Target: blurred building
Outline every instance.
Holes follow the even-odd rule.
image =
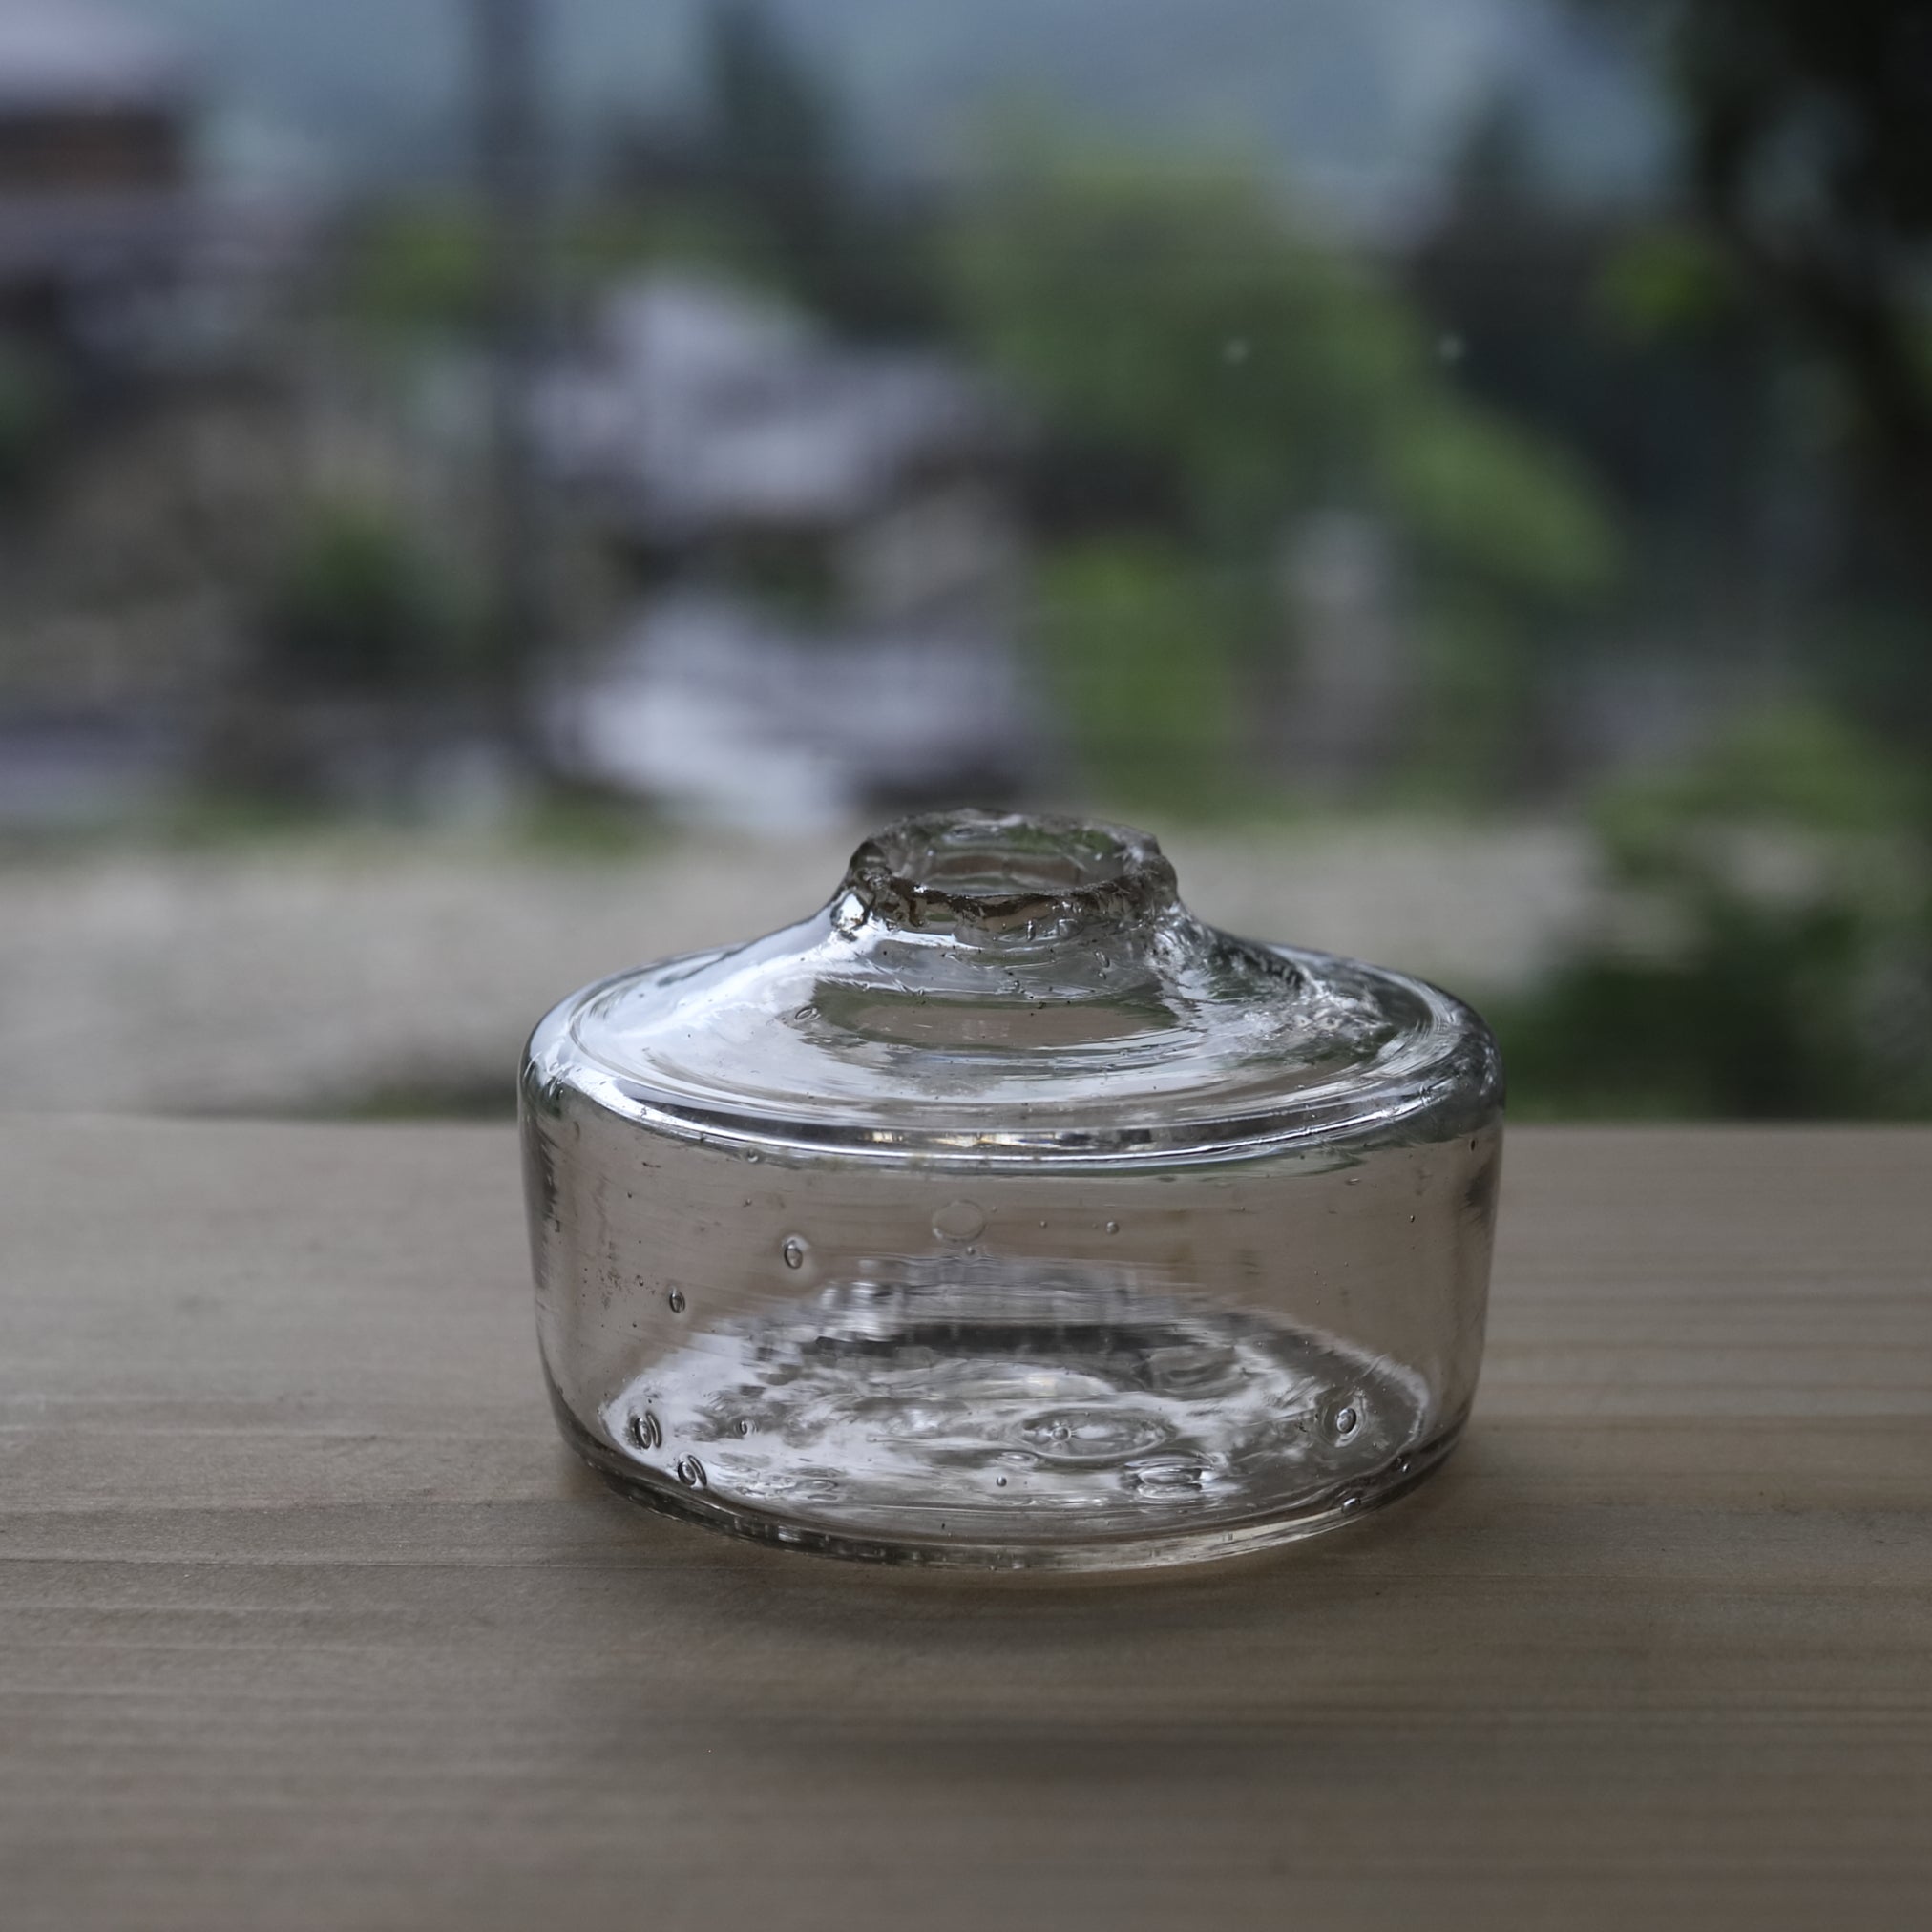
[[[92,361],[114,363],[178,359],[233,323],[261,268],[284,258],[297,237],[289,209],[213,192],[197,178],[195,147],[201,94],[196,69],[182,46],[130,15],[72,0],[0,0],[0,328]]]
[[[612,293],[583,356],[551,380],[543,398],[543,442],[554,473],[629,562],[639,598],[620,635],[556,689],[549,714],[558,758],[585,776],[702,811],[759,817],[837,814],[876,803],[942,794],[1000,795],[1024,784],[1040,756],[1015,643],[1024,581],[1024,549],[1013,485],[1020,430],[1014,410],[976,373],[941,355],[841,346],[793,316],[699,279],[658,275]]]
[[[193,757],[200,718],[229,665],[287,455],[286,404],[262,375],[276,360],[285,294],[308,259],[315,225],[308,205],[281,191],[242,190],[209,178],[199,152],[205,97],[199,68],[184,44],[126,12],[78,0],[0,0],[0,820],[82,817],[123,811],[178,785]]]

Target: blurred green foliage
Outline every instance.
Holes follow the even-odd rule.
[[[1194,569],[1172,543],[1099,538],[1067,544],[1043,563],[1040,587],[1040,640],[1049,693],[1082,748],[1087,781],[1102,798],[1137,806],[1198,814],[1239,803],[1237,720],[1239,603],[1227,589]]]
[[[1617,333],[1631,342],[1644,343],[1707,331],[1732,314],[1744,296],[1733,267],[1709,237],[1678,224],[1655,224],[1639,230],[1610,252],[1598,276],[1595,296],[1596,309]]]
[[[1439,388],[1419,393],[1390,426],[1383,453],[1384,494],[1401,529],[1452,576],[1529,598],[1574,603],[1606,590],[1614,578],[1619,556],[1612,522],[1591,479],[1573,456],[1544,437]]]
[[[452,573],[432,555],[404,513],[386,503],[358,497],[326,497],[309,505],[299,519],[267,594],[261,633],[271,670],[295,682],[370,691],[394,690],[451,670],[470,630],[461,588]]]
[[[1573,461],[1541,439],[1487,412],[1457,391],[1410,306],[1364,264],[1302,231],[1258,167],[1207,164],[1020,136],[957,225],[948,256],[967,336],[1028,389],[1053,425],[1103,439],[1173,468],[1197,538],[1212,545],[1268,545],[1292,509],[1341,502],[1386,510],[1439,561],[1531,593],[1570,596],[1602,588],[1614,571],[1615,544],[1606,506]]]
[[[48,358],[26,344],[0,338],[0,500],[17,500],[39,482],[58,446],[66,412],[63,386]]]
[[[482,327],[486,298],[486,252],[481,216],[467,202],[421,198],[392,202],[367,212],[350,229],[345,241],[344,284],[347,313],[358,326],[381,329],[453,331]]]
[[[1303,228],[1260,169],[1077,144],[1023,127],[1004,134],[999,163],[953,225],[943,254],[964,339],[1026,395],[1048,435],[1082,445],[1090,465],[1149,479],[1146,494],[1177,509],[1136,568],[1123,548],[1146,536],[1128,514],[1102,566],[1087,534],[1054,583],[1051,650],[1061,687],[1085,694],[1074,721],[1088,767],[1129,781],[1139,748],[1170,746],[1177,730],[1231,745],[1235,716],[1292,644],[1274,579],[1279,550],[1297,514],[1341,506],[1373,514],[1396,538],[1433,688],[1418,708],[1426,719],[1454,721],[1457,746],[1420,761],[1447,781],[1481,791],[1506,767],[1500,755],[1535,670],[1536,628],[1555,611],[1597,598],[1616,579],[1616,528],[1600,491],[1574,457],[1460,393],[1409,304],[1357,258],[1348,258]],[[1186,571],[1250,580],[1245,600],[1176,583]],[[1155,676],[1158,626],[1128,614],[1136,596],[1161,611],[1173,670]],[[1149,754],[1135,790],[1159,803],[1167,777]],[[1203,663],[1214,667],[1198,694],[1180,689]],[[1175,628],[1187,620],[1213,627],[1197,640]]]
[[[1622,893],[1619,926],[1645,938],[1586,946],[1528,997],[1502,1002],[1492,1012],[1511,1072],[1513,1104],[1532,1117],[1924,1118],[1932,1115],[1932,873],[1928,873],[1925,777],[1823,710],[1790,705],[1748,719],[1694,760],[1609,789],[1596,814],[1606,868]]]
[[[1889,837],[1920,822],[1927,802],[1925,776],[1831,711],[1816,704],[1783,704],[1750,712],[1715,739],[1700,755],[1655,772],[1631,777],[1606,788],[1597,806],[1596,818],[1613,864],[1625,876],[1652,879],[1708,864],[1699,836],[1731,828],[1755,828],[1790,836]]]

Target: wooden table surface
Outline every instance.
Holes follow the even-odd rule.
[[[1932,1134],[1910,1131],[1519,1131],[1510,1142],[1489,1357],[1474,1426],[1447,1471],[1401,1504],[1326,1539],[1243,1565],[1118,1585],[939,1580],[766,1550],[655,1518],[607,1495],[559,1446],[538,1386],[512,1140],[498,1128],[13,1122],[0,1126],[0,1926],[36,1928],[765,1928],[1483,1927],[1923,1927],[1932,1917]]]

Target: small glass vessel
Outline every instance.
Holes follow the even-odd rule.
[[[1001,1568],[1135,1568],[1248,1551],[1333,1526],[1398,1494],[1441,1461],[1465,1421],[1480,1368],[1502,1137],[1502,1076],[1493,1037],[1470,1008],[1420,980],[1338,957],[1230,937],[1191,916],[1153,839],[1117,826],[966,811],[904,820],[865,843],[823,911],[766,938],[624,972],[571,996],[537,1024],[521,1068],[521,1109],[541,1352],[561,1429],[618,1487],[650,1504],[777,1543],[888,1561]]]

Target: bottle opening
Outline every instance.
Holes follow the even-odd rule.
[[[1066,924],[1139,918],[1174,904],[1175,874],[1152,837],[1130,828],[1039,815],[961,810],[900,820],[867,841],[854,852],[846,884],[868,912],[897,927],[1005,930],[1017,924]]]

